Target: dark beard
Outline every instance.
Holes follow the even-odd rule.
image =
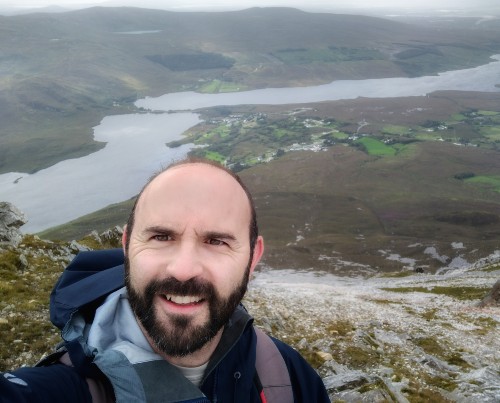
[[[129,260],[125,256],[125,280],[130,304],[134,313],[158,350],[169,356],[181,357],[191,354],[200,349],[214,337],[223,326],[227,323],[246,292],[249,279],[250,262],[248,265],[241,283],[235,288],[228,298],[224,299],[220,297],[212,284],[195,278],[182,282],[172,277],[161,281],[153,280],[146,287],[144,293],[137,292],[130,283],[130,274]],[[200,296],[208,303],[209,315],[204,325],[193,325],[189,317],[181,315],[171,316],[169,327],[157,314],[153,304],[154,298],[161,294],[191,295]]]

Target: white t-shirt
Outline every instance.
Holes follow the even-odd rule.
[[[201,383],[203,376],[208,364],[208,362],[198,367],[183,367],[175,365],[182,373],[182,374],[196,386],[199,387]]]

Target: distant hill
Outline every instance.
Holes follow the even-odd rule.
[[[92,140],[92,129],[104,116],[134,110],[132,102],[140,97],[182,90],[200,90],[214,79],[242,89],[267,87],[311,85],[341,79],[418,75],[481,64],[487,61],[489,56],[500,49],[500,40],[495,29],[477,27],[471,22],[450,28],[442,24],[430,28],[372,17],[315,13],[308,13],[288,8],[254,8],[237,12],[183,13],[133,8],[102,8],[97,7],[65,13],[37,13],[0,18],[1,75],[0,90],[0,172],[18,171],[33,172],[65,159],[85,155],[103,146]]]

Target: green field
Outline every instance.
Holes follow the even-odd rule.
[[[204,151],[204,150],[200,152],[202,153],[204,158],[224,164],[226,160],[226,157],[216,152],[210,151]]]
[[[215,136],[222,139],[228,136],[231,130],[230,126],[226,125],[220,125],[211,130],[206,133],[200,138],[200,142],[202,142],[211,138]]]
[[[382,133],[392,135],[407,135],[411,133],[412,129],[409,127],[398,125],[386,125],[381,129]]]
[[[481,127],[480,131],[483,136],[492,141],[496,142],[500,142],[500,124],[499,126],[489,127]]]
[[[208,83],[204,84],[197,90],[202,93],[218,93],[245,91],[248,87],[244,84],[240,83],[226,82],[215,79]]]
[[[500,193],[500,176],[492,176],[478,175],[480,176],[476,176],[469,178],[468,177],[465,181],[468,183],[482,185],[492,189],[493,190]]]
[[[282,61],[289,64],[307,64],[313,62],[323,62],[327,63],[359,61],[376,60],[383,60],[387,58],[383,53],[375,49],[361,48],[352,48],[331,46],[327,48],[295,48],[280,50],[272,54]]]
[[[450,121],[453,122],[459,122],[464,120],[468,118],[463,114],[459,113],[458,113],[450,116]]]
[[[369,155],[380,156],[382,157],[387,156],[392,156],[396,154],[396,150],[392,147],[387,145],[380,141],[373,138],[363,137],[357,141],[357,145],[358,144],[362,145],[364,149]]]
[[[500,116],[500,112],[494,111],[483,110],[479,110],[478,113],[479,115],[486,116],[495,116],[499,117]]]

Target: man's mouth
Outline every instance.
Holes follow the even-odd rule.
[[[168,294],[164,294],[163,297],[170,302],[174,303],[178,305],[185,305],[196,304],[201,303],[204,299],[198,296],[184,296]]]

